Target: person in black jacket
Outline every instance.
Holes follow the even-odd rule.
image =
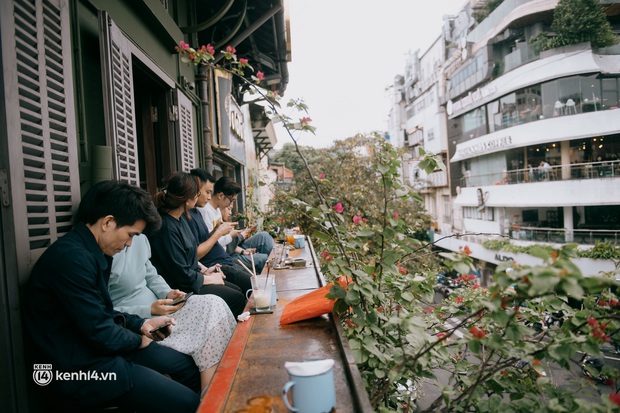
[[[149,237],[152,251],[151,262],[166,281],[171,287],[187,292],[191,291],[196,294],[214,294],[225,300],[236,319],[243,311],[246,304],[246,292],[234,283],[227,280],[225,274],[221,272],[213,272],[216,267],[219,271],[220,265],[215,265],[208,268],[200,265],[198,259],[196,241],[189,222],[189,210],[193,208],[200,195],[199,180],[187,172],[173,172],[164,180],[164,188],[156,193],[153,198],[162,219],[162,227],[158,232]]]
[[[26,289],[24,309],[24,321],[33,343],[33,368],[41,364],[52,365],[51,386],[55,399],[54,404],[62,404],[62,411],[74,411],[114,405],[142,411],[169,413],[173,412],[195,412],[199,403],[200,376],[192,357],[154,343],[170,333],[170,327],[164,328],[163,333],[151,333],[154,329],[174,320],[169,317],[159,317],[147,320],[137,316],[114,311],[107,287],[110,274],[112,256],[131,244],[132,237],[145,231],[157,229],[161,222],[148,193],[136,187],[113,181],[107,181],[96,185],[85,195],[80,204],[73,230],[52,244],[42,255],[34,266]]]

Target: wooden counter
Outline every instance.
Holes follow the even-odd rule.
[[[280,327],[279,322],[284,306],[292,300],[325,284],[310,241],[307,237],[305,248],[289,251],[289,258],[304,258],[307,263],[306,267],[277,270],[271,270],[271,275],[275,274],[278,300],[273,314],[252,315],[248,321],[239,323],[199,409],[199,413],[271,411],[262,409],[253,410],[248,408],[248,404],[270,406],[273,412],[288,412],[281,400],[282,387],[288,380],[288,374],[284,367],[286,361],[314,360],[331,358],[335,360],[334,374],[336,391],[337,412],[372,412],[369,401],[347,342],[341,341],[342,331],[339,322],[332,314]]]

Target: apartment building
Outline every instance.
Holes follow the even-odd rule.
[[[441,236],[452,234],[501,234],[518,243],[561,243],[576,242],[587,248],[599,241],[620,242],[620,46],[596,48],[584,43],[538,52],[530,40],[540,33],[549,32],[558,1],[540,0],[506,0],[481,21],[473,19],[479,4],[468,3],[457,16],[447,17],[441,30],[445,52],[440,77],[445,80],[445,88],[439,88],[440,107],[445,108],[445,135],[439,135],[447,147],[451,220],[440,225]],[[478,235],[440,239],[438,246],[454,251],[467,244],[483,267],[512,259],[525,263],[535,263],[535,258],[486,250],[480,243],[492,235]],[[600,1],[601,5],[616,34],[620,32],[620,2]],[[417,114],[408,112],[407,125],[416,125],[410,131],[415,134],[419,124],[423,130],[436,123],[436,116],[424,114],[421,120],[416,119]],[[612,268],[611,263],[582,264],[582,271],[589,276]],[[422,83],[430,77],[419,69],[417,83]],[[430,148],[425,135],[424,148]]]

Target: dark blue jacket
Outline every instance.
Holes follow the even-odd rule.
[[[110,273],[111,257],[104,256],[91,231],[81,222],[70,232],[52,244],[40,257],[32,270],[25,296],[24,311],[24,320],[34,345],[33,363],[52,364],[53,371],[65,372],[94,371],[101,373],[115,373],[117,379],[103,381],[89,380],[58,380],[55,376],[51,383],[64,400],[82,401],[90,404],[111,400],[130,390],[131,382],[128,367],[132,354],[137,351],[141,343],[139,330],[145,320],[135,315],[125,314],[114,311],[107,287]]]
[[[209,252],[200,260],[203,265],[210,267],[215,264],[233,266],[234,264],[233,260],[219,242],[216,242]],[[189,221],[191,229],[196,239],[196,245],[199,245],[209,239],[210,235],[208,228],[202,216],[198,210],[194,208],[189,211],[192,219]]]

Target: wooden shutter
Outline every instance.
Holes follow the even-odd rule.
[[[2,60],[8,143],[8,179],[11,186],[10,199],[3,198],[4,207],[10,205],[14,225],[15,239],[20,276],[25,276],[42,251],[55,240],[71,229],[73,209],[79,202],[79,175],[74,110],[69,9],[67,0],[16,0],[0,2],[0,23],[2,27]]]
[[[104,111],[107,143],[113,148],[113,156],[115,160],[115,178],[124,182],[139,186],[138,152],[133,91],[133,79],[131,45],[126,37],[111,19],[106,12],[102,11],[99,16],[101,32],[101,46],[103,79],[105,107]]]
[[[188,172],[196,166],[196,158],[194,140],[194,124],[193,107],[189,98],[177,88],[176,95],[176,100],[178,113],[177,124],[177,132],[180,158],[180,165],[182,171]]]

